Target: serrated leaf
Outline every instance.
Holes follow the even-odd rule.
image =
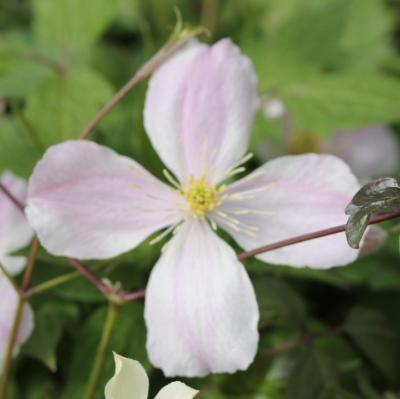
[[[114,13],[115,2],[110,0],[87,0],[83,1],[79,0],[33,0],[34,20],[34,28],[40,41],[50,48],[62,53],[69,53],[77,49],[82,49],[86,48],[95,42],[112,20]]]
[[[400,179],[388,177],[376,180],[363,186],[353,198],[351,203],[346,207],[346,214],[350,215],[346,229],[346,234],[349,245],[353,248],[358,248],[364,233],[372,216],[385,213],[394,213],[400,211]]]
[[[33,139],[29,135],[22,123],[17,117],[4,117],[0,119],[0,170],[10,169],[15,173],[23,177],[28,178],[30,175],[35,164],[40,158],[42,153],[35,144]]]
[[[28,32],[12,31],[5,31],[0,34],[0,93],[5,96],[18,97],[22,98],[31,93],[42,81],[46,79],[54,73],[49,66],[47,58],[42,56],[32,40],[31,36]]]
[[[349,22],[341,39],[341,46],[347,57],[342,57],[337,65],[341,68],[345,67],[350,68],[365,69],[376,65],[391,53],[391,33],[394,28],[394,20],[391,10],[385,2],[378,0],[358,1],[360,0],[349,0]],[[370,29],[364,29],[367,25]]]
[[[362,74],[350,74],[320,75],[298,83],[289,84],[281,88],[280,96],[288,108],[293,118],[296,130],[305,130],[318,131],[330,135],[334,130],[339,128],[348,129],[370,124],[384,124],[397,120],[400,116],[400,109],[398,105],[400,101],[400,82],[396,79],[377,73],[366,73]]]
[[[326,396],[328,393],[332,395],[335,390],[339,389],[337,372],[332,361],[322,353],[314,349],[315,350],[304,350],[300,357],[298,359],[295,366],[292,371],[289,379],[287,397],[289,399],[317,399],[330,397],[334,396]]]
[[[276,279],[269,276],[267,277],[259,277],[254,281],[254,285],[259,305],[260,310],[261,326],[270,324],[271,323],[282,325],[293,325],[298,326],[304,321],[306,309],[302,298],[287,283],[282,280]]]
[[[359,347],[370,360],[386,377],[390,381],[394,381],[397,376],[397,349],[396,335],[387,321],[377,310],[361,307],[354,307],[350,313],[342,329],[353,339],[355,345]]]
[[[113,91],[110,86],[103,78],[92,71],[87,69],[78,69],[70,71],[64,76],[59,77],[57,76],[47,81],[27,99],[26,116],[32,124],[37,132],[42,142],[47,145],[51,145],[61,141],[77,138],[84,127],[111,96]]]

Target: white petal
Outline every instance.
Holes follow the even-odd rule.
[[[2,255],[1,257],[0,255],[0,263],[10,275],[18,275],[24,268],[26,264],[27,260],[27,258],[23,256],[6,256]]]
[[[238,370],[246,370],[256,355],[258,340],[257,324],[259,317],[255,294],[248,275],[231,248],[212,231],[205,221],[197,220],[189,220],[183,224],[178,232],[167,245],[166,249],[151,274],[146,293],[145,318],[148,330],[147,347],[151,362],[157,367],[161,368],[166,376],[203,376],[209,373],[232,373]]]
[[[37,233],[43,246],[52,254],[83,259],[99,259],[112,257],[132,249],[148,236],[159,229],[176,224],[181,218],[179,207],[183,200],[178,193],[156,179],[138,164],[129,158],[121,156],[110,149],[92,142],[78,141],[72,141],[50,147],[36,167],[30,181],[26,213],[31,224]]]
[[[141,364],[137,361],[132,359],[126,358],[114,353],[115,367],[115,374],[108,382],[105,388],[105,399],[147,399],[149,386],[149,381],[146,373]]]
[[[346,223],[347,219],[344,209],[359,188],[359,183],[345,163],[338,158],[328,155],[305,154],[297,156],[286,156],[267,163],[245,178],[235,183],[226,190],[223,204],[212,215],[215,221],[228,231],[244,249],[249,250],[268,244],[300,235]],[[258,258],[266,262],[296,266],[307,266],[317,268],[324,268],[348,264],[356,259],[358,252],[348,246],[344,232],[333,235],[289,246],[259,255]]]
[[[1,298],[0,305],[0,373],[1,375],[5,356],[15,316],[18,300],[18,295],[15,289],[3,273],[0,272],[0,294]],[[34,324],[33,313],[31,307],[26,304],[23,313],[21,327],[17,339],[14,356],[18,353],[20,346],[27,341],[32,332]]]
[[[228,39],[224,39],[209,47],[194,41],[163,65],[151,78],[146,99],[144,116],[146,129],[155,148],[165,163],[183,183],[189,176],[199,177],[206,174],[210,180],[217,182],[240,160],[246,151],[248,139],[255,113],[259,106],[259,100],[257,88],[257,78],[250,60]]]
[[[183,383],[176,381],[178,382],[173,382],[169,384],[162,388],[156,396],[155,399],[191,399],[195,397],[199,391],[195,390]]]
[[[8,258],[11,262],[5,261],[6,256],[25,247],[31,240],[33,236],[33,231],[25,217],[24,213],[0,190],[0,256],[3,261],[3,265],[11,274],[18,273],[21,265],[17,265]],[[25,203],[26,197],[26,182],[7,171],[2,175],[1,180],[2,183],[20,202]],[[21,262],[20,260],[14,262]]]

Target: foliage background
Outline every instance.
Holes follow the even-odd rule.
[[[63,140],[75,138],[99,108],[167,38],[175,23],[174,6],[178,7],[186,23],[206,25],[211,31],[210,42],[226,36],[232,37],[252,59],[259,74],[260,90],[266,98],[277,97],[284,101],[292,117],[294,138],[306,133],[313,140],[300,140],[283,151],[308,152],[312,143],[330,136],[337,129],[348,129],[379,123],[396,127],[400,118],[400,59],[398,51],[400,27],[400,1],[392,0],[55,0],[0,0],[0,172],[8,168],[27,178],[46,147]],[[355,398],[400,398],[400,271],[397,234],[391,233],[386,245],[376,254],[363,258],[349,266],[326,271],[319,271],[268,265],[253,260],[245,262],[256,288],[261,311],[261,343],[256,361],[247,372],[190,380],[188,384],[202,389],[201,396],[214,399],[237,397],[274,399]],[[76,279],[33,299],[37,328],[16,363],[12,389],[12,398],[42,398],[81,399],[106,314],[106,301],[87,281]],[[134,158],[161,178],[162,167],[143,130],[142,113],[146,84],[142,85],[103,121],[95,135],[96,140]],[[141,361],[150,373],[152,396],[165,382],[162,372],[152,369],[145,352],[145,332],[142,302],[124,306],[112,344],[113,350]],[[145,244],[130,253],[112,261],[93,263],[104,277],[122,282],[126,289],[142,289],[161,248]],[[266,119],[261,112],[257,118],[251,145],[258,155],[251,167],[255,167],[268,155],[260,153],[266,142],[280,144],[283,132],[280,121]],[[34,285],[71,270],[66,262],[42,252],[34,277]],[[99,395],[114,370],[110,352]],[[395,227],[393,223],[386,226],[389,231]]]

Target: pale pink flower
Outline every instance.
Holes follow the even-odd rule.
[[[0,262],[4,269],[11,275],[17,274],[24,268],[26,261],[25,257],[12,255],[12,252],[16,251],[26,246],[32,240],[33,232],[26,219],[22,211],[0,190]],[[1,374],[4,360],[12,327],[14,322],[15,313],[18,301],[18,295],[16,289],[0,269],[0,374]],[[24,202],[26,195],[26,182],[15,176],[10,172],[5,172],[1,177],[1,183],[19,200]],[[26,305],[23,314],[21,327],[17,338],[17,342],[15,350],[15,354],[18,352],[19,348],[29,337],[33,328],[33,313],[29,305]]]
[[[284,157],[268,163],[246,177],[228,186],[222,183],[242,170],[242,165],[249,157],[245,155],[253,119],[259,105],[256,74],[250,61],[231,41],[225,39],[212,46],[193,42],[163,65],[153,76],[149,85],[144,113],[145,125],[151,141],[158,154],[177,179],[167,173],[175,188],[158,181],[134,161],[92,142],[72,141],[51,147],[37,166],[30,181],[27,215],[45,248],[53,254],[84,259],[110,258],[131,249],[157,230],[176,231],[151,274],[146,294],[145,315],[148,330],[147,347],[151,361],[167,375],[202,376],[212,372],[233,372],[247,368],[256,355],[258,340],[257,327],[259,316],[254,290],[247,274],[232,248],[212,231],[218,225],[227,231],[246,250],[278,240],[346,222],[344,209],[360,185],[344,163],[333,156],[306,155]],[[258,255],[265,262],[322,268],[346,264],[356,259],[357,252],[347,245],[344,233]]]

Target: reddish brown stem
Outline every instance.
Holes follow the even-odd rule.
[[[106,296],[108,297],[112,292],[110,288],[98,277],[89,269],[86,267],[79,261],[75,259],[68,259],[70,264],[84,277],[91,283],[101,292]]]
[[[129,302],[131,302],[142,299],[146,296],[145,295],[146,290],[144,289],[133,292],[125,292],[120,294],[120,298],[122,299],[124,303]]]
[[[15,206],[17,206],[23,213],[24,211],[25,205],[18,199],[0,182],[0,189],[9,199],[9,200],[13,202]]]
[[[244,252],[238,255],[238,259],[242,261],[253,257],[260,254],[288,246],[307,241],[331,235],[340,233],[346,231],[346,224],[337,226],[294,237],[256,248],[250,251]],[[369,224],[375,224],[393,219],[400,217],[400,211],[392,214],[387,214],[374,217],[369,221]]]

